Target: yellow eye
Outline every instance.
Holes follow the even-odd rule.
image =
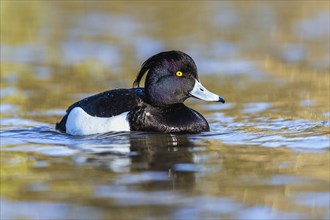
[[[181,71],[177,71],[176,74],[176,76],[180,77],[184,75],[183,74]]]

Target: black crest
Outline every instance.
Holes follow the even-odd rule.
[[[172,51],[168,51],[159,53],[149,58],[142,64],[141,69],[138,74],[133,84],[133,87],[140,87],[140,82],[143,76],[153,67],[160,64],[164,61],[166,61],[169,63],[174,60],[189,60],[189,61],[194,63],[191,57],[188,55],[180,51],[176,51],[174,50]]]

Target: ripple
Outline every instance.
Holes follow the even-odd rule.
[[[79,206],[72,204],[51,202],[21,201],[9,201],[2,198],[0,201],[1,209],[1,219],[20,219],[23,215],[25,219],[78,219],[82,216],[87,219],[101,219],[101,215],[96,208],[87,206]],[[68,209],[71,212],[67,212]]]
[[[164,172],[148,171],[146,172],[141,172],[138,174],[134,174],[122,175],[119,179],[118,177],[115,181],[116,184],[136,184],[146,182],[161,181],[165,181],[169,180],[169,176],[168,173]]]
[[[33,127],[48,126],[48,124],[40,122],[38,122],[26,119],[18,118],[1,118],[0,121],[1,126],[8,127],[14,127],[18,128],[25,127]]]
[[[265,111],[271,107],[272,105],[271,103],[265,102],[259,102],[257,103],[248,103],[244,104],[244,106],[242,112],[246,114],[252,114],[259,113]]]
[[[253,145],[258,145],[266,147],[286,147],[298,149],[325,149],[330,147],[329,126],[329,122],[319,121],[297,120],[292,120],[280,118],[276,119],[271,119],[264,117],[259,117],[253,120],[247,120],[244,122],[236,122],[234,117],[225,118],[222,114],[216,113],[212,115],[218,123],[214,122],[211,125],[211,134],[205,134],[208,138],[220,140],[225,143],[230,144]],[[220,120],[221,124],[218,124]]]
[[[308,193],[300,193],[296,195],[295,196],[295,203],[301,205],[315,207],[327,208],[329,213],[330,197],[330,193],[328,192],[312,192]]]

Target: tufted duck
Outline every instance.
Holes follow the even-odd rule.
[[[224,98],[210,92],[202,86],[198,78],[196,65],[190,56],[180,51],[168,51],[159,53],[151,57],[144,62],[132,86],[137,88],[125,89],[117,89],[111,90],[85,98],[75,103],[68,108],[66,114],[60,122],[56,124],[56,129],[72,135],[85,135],[115,131],[154,131],[168,133],[186,132],[191,133],[195,133],[209,130],[209,124],[202,115],[196,111],[182,104],[187,98],[192,97],[206,101],[225,102]],[[141,88],[139,85],[144,74],[146,74],[145,87]]]

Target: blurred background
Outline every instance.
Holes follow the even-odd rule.
[[[238,97],[232,93],[243,87],[247,80],[264,77],[264,75],[275,75],[285,81],[296,78],[314,88],[307,92],[323,96],[327,95],[329,63],[329,1],[297,1],[291,2],[263,1],[236,2],[226,1],[208,1],[176,2],[164,1],[151,3],[147,1],[129,2],[113,2],[61,1],[42,2],[38,1],[1,1],[1,74],[2,84],[14,83],[17,90],[4,99],[20,99],[25,107],[34,111],[43,108],[65,107],[72,102],[72,94],[84,92],[93,93],[117,87],[129,87],[144,60],[156,53],[166,50],[181,50],[191,55],[197,63],[200,74],[212,74],[219,77],[218,83],[213,83],[217,91],[229,100],[237,101]],[[308,99],[308,94],[296,94]],[[24,90],[29,90],[29,98]],[[324,94],[318,94],[319,90],[323,90]],[[238,81],[241,75],[244,79]],[[229,79],[228,83],[221,82]],[[236,80],[229,80],[235,76]]]
[[[203,218],[250,219],[325,219],[329,217],[329,120],[330,16],[329,1],[117,1],[13,1],[2,0],[1,5],[1,153],[1,219],[14,219],[18,218],[37,219],[53,218],[57,219],[78,218],[142,218],[199,219]],[[227,99],[225,105],[205,103],[189,99],[186,104],[204,114],[211,126],[211,132],[206,134],[175,136],[112,134],[108,136],[85,138],[67,136],[54,131],[54,124],[61,119],[69,105],[84,97],[110,89],[130,87],[143,61],[155,54],[167,50],[180,50],[189,54],[196,62],[203,86]]]

